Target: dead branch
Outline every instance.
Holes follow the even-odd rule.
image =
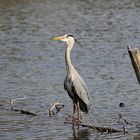
[[[19,113],[29,115],[34,116],[38,116],[38,115],[32,112],[21,109],[10,108],[12,109],[12,110],[16,112],[21,112]]]
[[[49,108],[49,116],[53,116],[57,114],[64,106],[63,104],[62,106],[62,104],[58,102],[54,102]]]
[[[85,127],[96,130],[102,133],[108,133],[106,134],[112,133],[116,133],[120,132],[127,133],[127,129],[123,126],[123,130],[113,129],[115,128],[101,127],[93,125],[92,126],[80,123],[81,126],[84,127]]]
[[[37,116],[37,114],[35,114],[35,113],[24,110],[20,110],[20,113],[23,114],[34,116]]]
[[[123,134],[127,133],[127,130],[124,126],[123,124],[123,130],[121,130],[113,128],[101,126],[91,125],[83,124],[82,122],[78,123],[77,124],[77,119],[79,118],[74,117],[74,119],[72,115],[66,113],[66,115],[74,120],[76,120],[72,122],[76,125],[78,125],[84,127],[86,127],[90,129],[93,129],[102,133],[107,133],[108,134],[121,132],[125,133]]]
[[[23,100],[28,99],[24,96],[23,98],[16,98],[11,100],[12,109],[15,110],[16,110],[15,106],[15,102],[19,100]]]
[[[29,115],[33,116],[37,116],[38,115],[32,112],[21,109],[16,109],[15,104],[16,101],[21,100],[25,100],[26,99],[25,95],[23,98],[19,98],[13,99],[11,101],[11,107],[12,105],[11,110],[12,110],[16,112],[21,112],[19,113]]]

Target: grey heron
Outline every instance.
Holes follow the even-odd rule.
[[[67,74],[65,79],[64,82],[64,88],[68,93],[73,102],[73,117],[74,119],[75,109],[77,112],[77,118],[80,122],[80,109],[83,112],[88,113],[90,108],[89,101],[89,94],[88,89],[85,82],[84,81],[75,68],[72,64],[71,62],[70,53],[74,45],[74,41],[75,41],[74,37],[72,35],[66,34],[66,35],[54,38],[51,39],[54,40],[58,40],[66,42],[67,46],[65,53],[65,57],[66,67]]]

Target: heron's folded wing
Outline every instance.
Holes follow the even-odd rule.
[[[77,75],[76,75],[72,82],[72,86],[73,92],[75,89],[75,95],[76,93],[78,97],[88,106],[89,106],[89,94],[88,89],[84,81],[80,76],[79,74]]]

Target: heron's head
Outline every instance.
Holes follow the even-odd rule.
[[[73,35],[65,34],[64,36],[60,36],[55,38],[52,38],[52,40],[58,40],[66,42],[70,40],[74,40],[74,39]]]
[[[61,36],[54,38],[51,39],[54,40],[58,40],[66,42],[68,45],[69,46],[73,46],[74,42],[74,38],[73,35],[67,34],[63,35],[65,36]]]

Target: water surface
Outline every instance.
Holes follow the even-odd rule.
[[[66,73],[65,68],[64,53],[66,44],[59,42],[50,40],[49,38],[69,33],[73,34],[84,48],[80,48],[76,43],[71,55],[73,63],[87,84],[90,94],[91,110],[88,116],[83,114],[84,122],[88,124],[99,124],[98,120],[106,126],[111,126],[122,129],[122,125],[113,125],[117,117],[117,113],[120,111],[130,124],[126,126],[130,134],[125,135],[119,134],[103,135],[92,130],[84,128],[80,128],[79,132],[76,136],[83,140],[102,139],[112,139],[121,140],[132,139],[136,140],[140,139],[140,109],[139,86],[127,52],[127,45],[140,49],[140,2],[137,0],[132,1],[130,0],[117,0],[113,1],[109,0],[101,0],[97,1],[87,0],[70,1],[66,0],[39,0],[41,1],[33,0],[0,0],[0,98],[0,104],[6,105],[5,109],[0,108],[0,138],[5,140],[24,139],[67,139],[74,139],[74,132],[70,125],[64,123],[66,117],[65,113],[72,113],[72,103],[67,94],[63,88],[63,81]],[[20,103],[23,109],[35,112],[40,115],[37,117],[26,116],[10,110],[10,99],[17,98],[27,96],[27,101]],[[62,102],[65,106],[63,110],[56,116],[51,119],[48,115],[48,109],[51,102],[56,100]],[[125,102],[125,108],[119,108],[119,102]]]

